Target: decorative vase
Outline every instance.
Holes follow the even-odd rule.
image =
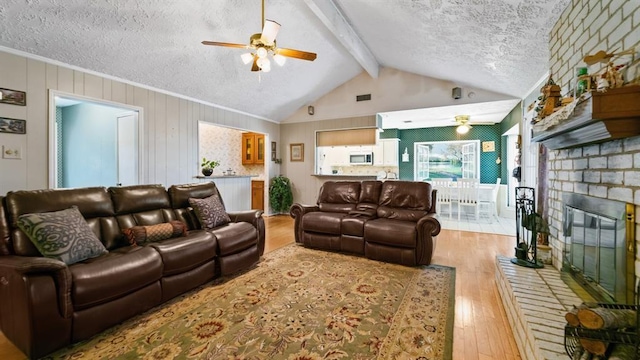
[[[202,170],[202,174],[205,176],[211,176],[213,172],[213,169],[211,168],[203,168]]]

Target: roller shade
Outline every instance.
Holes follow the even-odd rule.
[[[361,128],[359,129],[333,130],[329,131],[318,131],[316,135],[316,142],[317,146],[333,146],[356,145],[376,145],[376,128]]]

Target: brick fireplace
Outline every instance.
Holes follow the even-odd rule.
[[[538,177],[543,183],[525,183],[525,186],[535,187],[546,209],[542,209],[550,227],[549,241],[551,248],[552,266],[547,265],[544,269],[528,269],[511,264],[508,257],[499,257],[496,262],[496,281],[522,359],[556,359],[565,358],[563,342],[565,312],[589,296],[580,290],[577,297],[574,288],[569,289],[564,280],[571,282],[561,270],[566,252],[563,227],[565,209],[563,196],[570,194],[586,195],[595,199],[608,199],[630,204],[638,214],[640,202],[640,136],[632,135],[623,139],[605,141],[601,143],[557,150],[548,147],[545,162],[537,164],[536,150],[538,145],[530,141],[530,129],[524,126],[522,134],[524,147],[523,177],[535,182],[536,169],[548,169],[546,176]],[[556,84],[561,86],[563,95],[569,93],[575,86],[576,67],[584,66],[582,58],[599,51],[614,52],[635,48],[636,54],[640,49],[640,1],[589,0],[573,0],[560,16],[553,28],[549,30],[550,72]],[[634,268],[633,282],[637,285],[640,272],[640,257],[637,250],[639,244],[636,237],[630,267]],[[525,98],[522,108],[533,109],[532,105],[540,94],[540,83]],[[635,79],[640,82],[640,65],[628,70],[627,79]],[[640,226],[635,219],[630,230],[637,235]],[[524,114],[525,122],[529,122],[534,115],[530,109]],[[528,164],[529,155],[535,159]],[[594,133],[601,129],[591,129]]]
[[[640,203],[640,136],[576,148],[548,151],[548,207],[548,219],[550,227],[549,245],[552,249],[552,260],[554,268],[561,269],[568,250],[565,244],[565,234],[563,227],[564,218],[567,214],[565,207],[568,194],[586,195],[597,202],[598,199],[607,199],[623,203]],[[635,279],[632,283],[637,285],[640,262],[637,250],[638,246],[636,239],[635,248],[635,258],[630,266],[634,267]],[[637,233],[639,225],[636,221],[632,226],[631,233]],[[625,299],[629,303],[634,303],[633,299]]]

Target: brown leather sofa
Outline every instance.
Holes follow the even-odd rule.
[[[327,181],[322,186],[315,206],[295,204],[290,208],[290,214],[295,220],[295,241],[308,247],[357,254],[372,259],[412,266],[430,264],[435,247],[436,237],[440,231],[440,224],[436,216],[436,192],[429,183],[405,181],[345,181],[339,182]]]
[[[6,337],[31,358],[38,358],[64,346],[84,339],[209,281],[218,276],[230,274],[255,265],[264,251],[264,222],[261,211],[257,210],[229,213],[231,223],[208,230],[200,230],[200,224],[188,202],[188,198],[203,198],[220,193],[213,182],[171,186],[168,190],[159,185],[146,185],[108,188],[100,187],[70,189],[9,192],[3,199],[0,209],[0,327]],[[107,254],[70,265],[54,259],[43,257],[28,238],[17,225],[17,217],[23,214],[57,211],[67,209],[75,204],[92,230],[108,250]],[[173,238],[134,247],[124,238],[122,230],[137,225],[154,225],[172,220],[182,220],[188,225],[188,236]]]

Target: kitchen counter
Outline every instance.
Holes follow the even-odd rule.
[[[342,178],[348,178],[367,179],[377,179],[377,175],[375,174],[368,175],[364,174],[313,174],[310,176],[321,177]]]
[[[199,182],[214,182],[218,189],[225,205],[226,211],[239,211],[251,209],[251,178],[255,178],[259,175],[250,175],[228,175],[196,176]]]
[[[218,175],[204,176],[200,175],[195,177],[195,178],[200,179],[218,179],[237,178],[248,178],[257,177],[260,175],[254,174],[250,174],[248,175]]]

